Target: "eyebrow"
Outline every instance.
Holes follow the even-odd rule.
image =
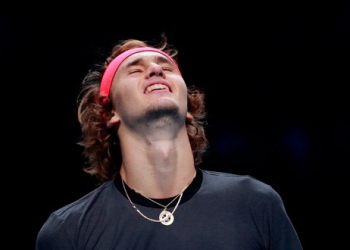
[[[133,66],[142,64],[145,60],[142,56],[141,58],[138,58],[126,64],[123,68],[127,68]],[[158,63],[167,63],[174,66],[172,62],[166,58],[162,56],[155,55],[154,58],[155,58],[155,62]]]

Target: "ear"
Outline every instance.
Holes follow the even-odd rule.
[[[188,123],[192,123],[192,122],[194,119],[192,115],[188,112],[186,114],[186,122]]]
[[[114,126],[116,124],[120,122],[120,118],[118,114],[115,112],[113,112],[113,115],[110,119],[106,124],[108,128],[110,128]]]

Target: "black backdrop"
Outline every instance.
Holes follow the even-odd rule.
[[[250,175],[269,183],[280,193],[305,249],[337,249],[347,242],[343,227],[347,228],[345,209],[348,195],[345,191],[347,169],[349,165],[349,91],[350,21],[349,4],[345,1],[330,4],[297,2],[280,4],[253,3],[226,5],[166,6],[154,3],[143,6],[108,6],[103,3],[74,7],[68,4],[36,5],[32,3],[1,10],[0,18],[2,85],[4,95],[3,118],[4,138],[9,138],[3,151],[10,162],[2,165],[11,172],[3,175],[11,192],[8,197],[10,213],[14,213],[7,228],[9,243],[22,249],[33,249],[38,230],[52,211],[78,198],[94,188],[92,180],[82,172],[81,148],[76,145],[80,132],[76,116],[76,99],[80,82],[90,67],[108,53],[114,43],[122,39],[133,38],[150,41],[159,39],[162,32],[166,33],[170,42],[179,49],[179,63],[186,82],[204,88],[207,94],[208,125],[207,130],[210,146],[201,168]]]

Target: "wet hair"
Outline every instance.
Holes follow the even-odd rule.
[[[102,182],[113,179],[120,169],[122,159],[119,139],[114,128],[108,128],[106,124],[111,117],[112,103],[108,97],[106,101],[102,102],[100,96],[99,90],[102,76],[110,62],[117,56],[127,50],[138,47],[153,47],[164,51],[176,61],[178,51],[169,45],[166,38],[163,36],[161,41],[156,45],[151,45],[143,41],[132,39],[123,40],[114,46],[110,54],[103,63],[97,65],[86,74],[82,82],[81,91],[78,97],[78,120],[81,126],[82,137],[77,144],[84,147],[83,154],[85,160],[83,170],[87,173],[95,177]],[[187,87],[188,112],[195,118],[190,122],[186,122],[186,127],[194,159],[195,165],[201,164],[203,155],[208,147],[208,142],[205,133],[206,117],[204,92],[193,85]]]

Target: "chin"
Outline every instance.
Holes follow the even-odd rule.
[[[153,106],[148,109],[147,108],[146,115],[149,117],[156,119],[167,117],[175,117],[180,115],[178,106],[173,105],[156,105],[158,106]]]

